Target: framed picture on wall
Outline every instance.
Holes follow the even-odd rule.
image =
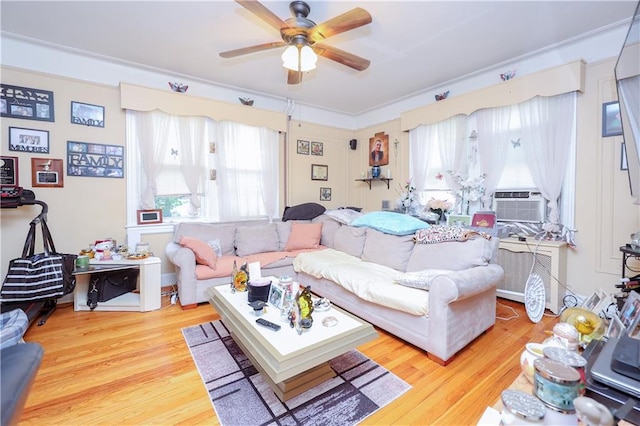
[[[84,125],[94,127],[104,127],[105,113],[105,108],[102,106],[95,105],[72,101],[71,104],[71,122],[75,124]]]
[[[309,155],[310,151],[310,142],[305,140],[297,140],[297,154]]]
[[[14,127],[9,127],[9,150],[12,151],[47,154],[49,153],[49,131]]]
[[[328,179],[328,166],[324,165],[312,164],[311,177],[312,180],[316,180],[327,181]]]
[[[320,201],[331,201],[331,188],[327,188],[323,187],[324,188],[320,188]]]
[[[622,126],[619,105],[620,104],[616,101],[612,102],[608,102],[603,104],[602,109],[602,137],[608,137],[613,136],[622,135]]]
[[[323,156],[323,143],[321,142],[311,142],[311,155],[322,156]]]
[[[10,156],[2,156],[0,162],[0,182],[1,186],[13,186],[11,187],[19,186],[18,161],[18,157]]]
[[[31,158],[31,164],[32,186],[35,187],[55,187],[60,188],[64,187],[63,163],[63,159],[39,158]]]

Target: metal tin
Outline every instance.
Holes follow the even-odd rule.
[[[563,412],[574,412],[573,400],[579,396],[580,380],[581,378],[579,372],[574,368],[548,358],[539,358],[534,361],[534,394],[547,406]]]
[[[577,353],[564,348],[556,347],[545,347],[543,350],[544,357],[557,361],[567,366],[572,367],[580,374],[580,383],[579,390],[580,396],[584,396],[586,389],[586,372],[587,360]]]
[[[546,411],[545,405],[533,396],[524,392],[517,390],[507,389],[502,392],[501,396],[503,407],[501,420],[503,425],[521,425],[542,424]]]

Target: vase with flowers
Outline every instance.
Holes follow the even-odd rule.
[[[469,203],[477,201],[485,194],[485,188],[483,184],[487,176],[485,173],[474,177],[465,177],[458,172],[448,170],[447,173],[449,173],[457,184],[458,188],[454,191],[452,191],[456,198],[460,200],[460,214],[469,214]]]
[[[446,200],[431,198],[427,203],[424,210],[426,212],[430,212],[438,216],[438,221],[443,222],[441,221],[446,221],[445,213],[449,212],[452,207],[452,203]]]
[[[403,189],[401,186],[398,192],[400,195],[396,202],[396,205],[399,210],[408,215],[417,202],[416,197],[417,199],[416,192],[415,194],[416,189],[413,185],[411,179],[408,179]]]

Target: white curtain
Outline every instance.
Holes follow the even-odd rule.
[[[548,202],[548,222],[555,226],[561,224],[558,209],[558,199],[562,189],[570,158],[572,140],[575,136],[575,114],[576,94],[574,92],[552,97],[536,97],[519,105],[522,140],[521,144],[529,159],[529,165],[532,176],[537,187]],[[549,230],[557,232],[558,228]]]
[[[218,203],[220,220],[236,220],[240,217],[256,217],[260,216],[277,217],[278,193],[279,154],[278,133],[269,129],[252,127],[237,123],[227,122],[220,122],[216,127],[216,152],[218,168],[217,178],[218,192]]]
[[[441,122],[437,123],[437,130],[440,153],[443,170],[466,175],[468,167],[467,145],[468,137],[468,117],[464,115],[457,115]],[[456,191],[461,187],[450,173],[444,173],[444,177],[448,187]],[[456,208],[459,208],[462,201],[461,197],[456,196]]]
[[[155,209],[155,197],[157,193],[157,189],[156,180],[162,169],[162,159],[168,147],[170,123],[171,123],[171,116],[159,111],[143,112],[127,110],[126,115],[128,129],[136,129],[136,131],[128,134],[128,138],[139,147],[139,152],[145,178],[141,194],[140,205],[140,209]]]
[[[493,196],[505,166],[510,142],[510,122],[512,106],[500,107],[480,110],[475,113],[477,128],[477,139],[478,153],[480,164],[480,174],[486,174],[484,182],[485,192],[481,199],[483,209],[487,209],[491,207]]]
[[[202,187],[207,172],[205,154],[205,147],[208,145],[205,140],[206,134],[206,121],[209,119],[202,117],[177,117],[176,122],[179,142],[180,156],[180,165],[181,171],[190,194],[189,213],[192,216],[198,215],[201,204],[199,194],[204,191]]]
[[[416,188],[421,191],[428,187],[428,176],[430,169],[430,151],[431,145],[437,142],[436,136],[437,124],[423,125],[409,131],[410,169],[410,175]]]

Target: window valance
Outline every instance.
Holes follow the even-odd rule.
[[[257,127],[262,127],[281,132],[286,132],[286,114],[277,112],[259,109],[252,107],[182,94],[150,88],[120,83],[121,108],[138,111],[145,111],[160,110],[173,115],[182,116],[202,116],[209,117],[217,121],[231,121]]]
[[[422,125],[427,125],[439,122],[460,114],[468,115],[480,109],[500,107],[510,105],[518,104],[538,96],[553,96],[565,93],[584,90],[584,77],[585,63],[581,59],[570,63],[513,79],[498,84],[427,105],[401,114],[401,130],[407,131]]]

